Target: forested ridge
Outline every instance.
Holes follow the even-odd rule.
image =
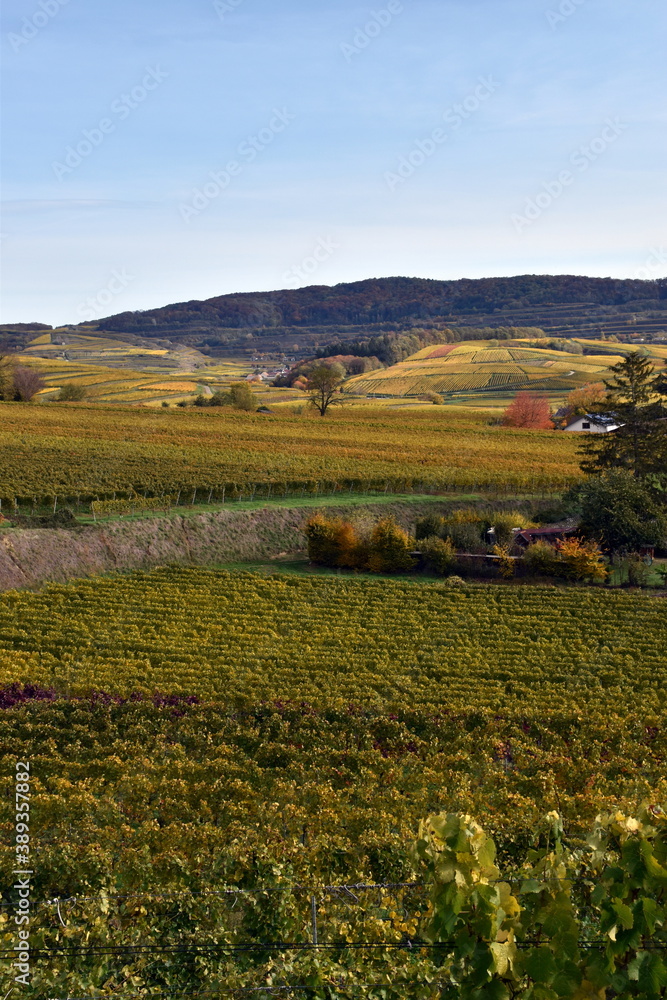
[[[485,313],[509,307],[579,303],[618,306],[634,301],[649,302],[667,298],[667,280],[653,281],[572,276],[524,275],[525,276],[446,281],[399,277],[372,279],[332,286],[318,285],[298,289],[222,295],[204,301],[192,300],[142,312],[126,312],[100,320],[99,329],[150,333],[151,328],[168,326],[175,329],[206,323],[227,328],[293,326],[395,322],[409,319],[422,320],[457,314]]]

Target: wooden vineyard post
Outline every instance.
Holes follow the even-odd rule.
[[[311,896],[312,934],[312,941],[314,946],[317,947],[318,945],[317,910],[317,901],[315,896]]]

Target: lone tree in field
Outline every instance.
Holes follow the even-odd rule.
[[[526,391],[520,391],[516,395],[514,400],[506,410],[503,416],[503,425],[512,427],[534,429],[553,429],[554,425],[550,413],[548,398]]]
[[[257,408],[257,399],[250,387],[246,382],[239,382],[230,384],[227,405],[230,405],[237,409],[249,412],[255,412]]]
[[[657,376],[650,360],[638,353],[632,353],[610,369],[613,377],[604,383],[607,393],[604,399],[595,405],[592,411],[611,415],[618,427],[611,433],[591,435],[583,444],[581,469],[586,473],[594,474],[613,469],[626,469],[638,478],[652,473],[667,474],[667,408],[664,403],[667,396],[667,380],[663,373]]]
[[[345,379],[345,370],[341,364],[337,362],[331,364],[317,363],[309,370],[307,388],[310,404],[316,408],[323,418],[331,405],[341,405],[344,401],[340,394],[340,389]]]
[[[14,371],[14,398],[28,403],[41,389],[45,388],[45,384],[37,371],[23,366],[17,366]]]

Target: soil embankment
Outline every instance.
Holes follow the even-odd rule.
[[[268,506],[260,509],[240,511],[228,510],[199,514],[123,520],[71,529],[15,529],[0,534],[0,590],[38,587],[45,582],[59,582],[113,572],[147,569],[166,564],[211,565],[222,563],[270,558],[286,553],[302,553],[307,545],[301,528],[313,513],[313,509]],[[444,512],[452,503],[441,504],[412,502],[381,503],[355,507],[330,505],[319,509],[357,521],[368,521],[392,514],[403,527],[413,530],[417,518],[431,512]]]

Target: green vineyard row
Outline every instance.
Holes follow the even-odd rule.
[[[96,686],[120,694],[154,690],[228,700],[233,703],[288,697],[316,702],[323,699],[371,705],[455,706],[500,709],[519,700],[528,710],[615,707],[621,699],[641,698],[647,712],[661,709],[667,702],[667,620],[662,599],[576,588],[467,586],[346,578],[326,580],[192,568],[166,568],[115,579],[98,579],[48,587],[38,593],[10,592],[0,597],[0,683],[31,682],[82,695]]]
[[[502,713],[475,708],[458,715],[442,704],[439,711],[370,711],[354,705],[320,707],[282,701],[235,709],[224,703],[199,704],[165,695],[52,700],[54,692],[14,687],[0,693],[0,767],[6,783],[16,767],[16,747],[30,761],[35,869],[32,887],[34,948],[47,952],[33,961],[41,996],[111,996],[130,975],[138,988],[189,990],[306,982],[317,970],[326,981],[383,983],[387,992],[363,994],[376,1000],[437,997],[427,986],[442,977],[433,951],[402,947],[407,941],[426,941],[435,871],[426,871],[413,852],[420,819],[444,811],[475,815],[495,840],[501,869],[516,876],[528,848],[549,832],[542,818],[555,810],[562,816],[566,844],[580,851],[598,812],[635,812],[641,800],[666,800],[667,731],[661,721],[623,710]],[[0,797],[2,907],[0,914],[3,947],[12,947],[13,800]],[[313,943],[313,899],[320,952],[269,945]],[[134,955],[132,946],[154,949],[151,955]],[[348,998],[344,990],[315,998]],[[68,947],[67,957],[48,951]]]
[[[310,497],[339,497],[347,495],[375,495],[420,496],[465,493],[488,493],[500,497],[523,493],[534,496],[550,494],[568,488],[572,480],[555,483],[552,477],[548,482],[538,476],[527,476],[504,483],[486,479],[478,474],[435,483],[402,479],[371,480],[362,478],[337,481],[320,480],[257,482],[225,482],[217,486],[207,485],[187,488],[154,496],[140,489],[116,490],[108,493],[40,494],[25,496],[0,497],[0,514],[10,519],[13,514],[34,514],[52,512],[65,508],[102,517],[181,507],[244,501],[271,500]]]

